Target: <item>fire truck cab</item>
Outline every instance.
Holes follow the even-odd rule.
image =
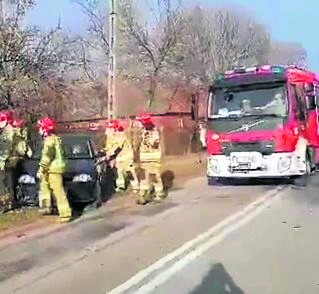
[[[209,90],[207,113],[207,121],[206,144],[208,156],[207,167],[208,184],[212,184],[222,178],[290,178],[296,183],[305,184],[307,178],[319,163],[318,107],[317,99],[319,82],[317,76],[313,73],[294,66],[285,66],[265,65],[260,67],[242,68],[226,72],[217,76],[214,83]]]

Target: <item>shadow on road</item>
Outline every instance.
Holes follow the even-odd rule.
[[[240,289],[235,283],[231,277],[227,272],[222,264],[218,263],[219,264],[214,264],[208,274],[204,278],[201,283],[196,289],[191,292],[191,294],[244,294],[243,290]]]
[[[169,189],[173,188],[174,184],[175,175],[173,171],[169,170],[164,170],[166,171],[162,172],[161,176],[164,187],[166,191],[171,190]]]

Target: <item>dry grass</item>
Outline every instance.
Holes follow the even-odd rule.
[[[184,182],[190,179],[204,175],[206,166],[205,154],[189,154],[185,156],[170,156],[166,157],[163,161],[162,170],[162,177],[165,187],[169,189],[177,187],[182,186]],[[33,223],[42,218],[38,213],[37,208],[27,208],[14,211],[4,214],[0,214],[0,232],[2,233],[11,229],[21,227]],[[122,199],[123,203],[127,204],[128,198],[126,197],[118,197]],[[133,205],[136,202],[132,200]],[[199,162],[201,158],[202,162]],[[47,225],[50,223],[44,223]]]
[[[4,214],[0,214],[0,231],[4,231],[14,227],[28,224],[35,221],[36,220],[38,220],[40,216],[39,217],[38,210],[35,208],[29,208],[27,209],[22,209],[13,211],[9,213]]]

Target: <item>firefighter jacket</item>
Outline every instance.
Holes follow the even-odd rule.
[[[4,129],[1,130],[0,141],[0,170],[3,170],[2,171],[6,168],[14,168],[17,164],[20,158],[25,156],[26,152],[26,150],[25,145],[18,143],[20,142],[20,138],[17,133],[15,127],[14,129],[11,125],[7,125]]]
[[[132,162],[134,161],[134,151],[131,142],[128,137],[128,134],[123,131],[124,132],[119,132],[117,133],[119,144],[119,148],[120,146],[121,150],[117,157],[117,162],[125,162],[123,161]]]
[[[141,143],[142,137],[142,131],[141,127],[138,126],[133,122],[128,126],[127,131],[127,136],[134,151],[134,152],[138,152]]]
[[[118,141],[117,143],[115,132],[113,133],[107,131],[105,134],[106,136],[106,138],[104,150],[108,155],[113,155],[118,147]]]
[[[21,157],[21,156],[30,158],[32,155],[32,151],[29,145],[28,144],[28,136],[27,129],[15,128],[16,134],[16,156]]]
[[[143,129],[142,138],[142,139],[139,150],[140,150],[140,161],[143,162],[160,162],[161,160],[162,155],[160,143],[160,134],[159,130],[155,127],[151,130]]]
[[[107,134],[106,144],[105,151],[106,151],[108,155],[112,156],[113,154],[117,154],[116,159],[117,162],[129,161],[133,161],[134,155],[133,149],[131,144],[125,132],[118,132],[118,131],[111,134]]]
[[[40,163],[39,166],[39,176],[43,175],[43,173],[47,173],[60,174],[64,173],[66,169],[67,163],[64,147],[60,137],[54,134],[44,138]]]

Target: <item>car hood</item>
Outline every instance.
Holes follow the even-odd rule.
[[[72,159],[68,160],[67,168],[65,174],[66,175],[71,175],[69,176],[80,174],[88,174],[94,177],[95,177],[97,173],[94,160],[90,159]],[[36,176],[39,164],[39,160],[35,159],[28,159],[22,161],[19,167],[19,174],[28,174],[31,176]]]

